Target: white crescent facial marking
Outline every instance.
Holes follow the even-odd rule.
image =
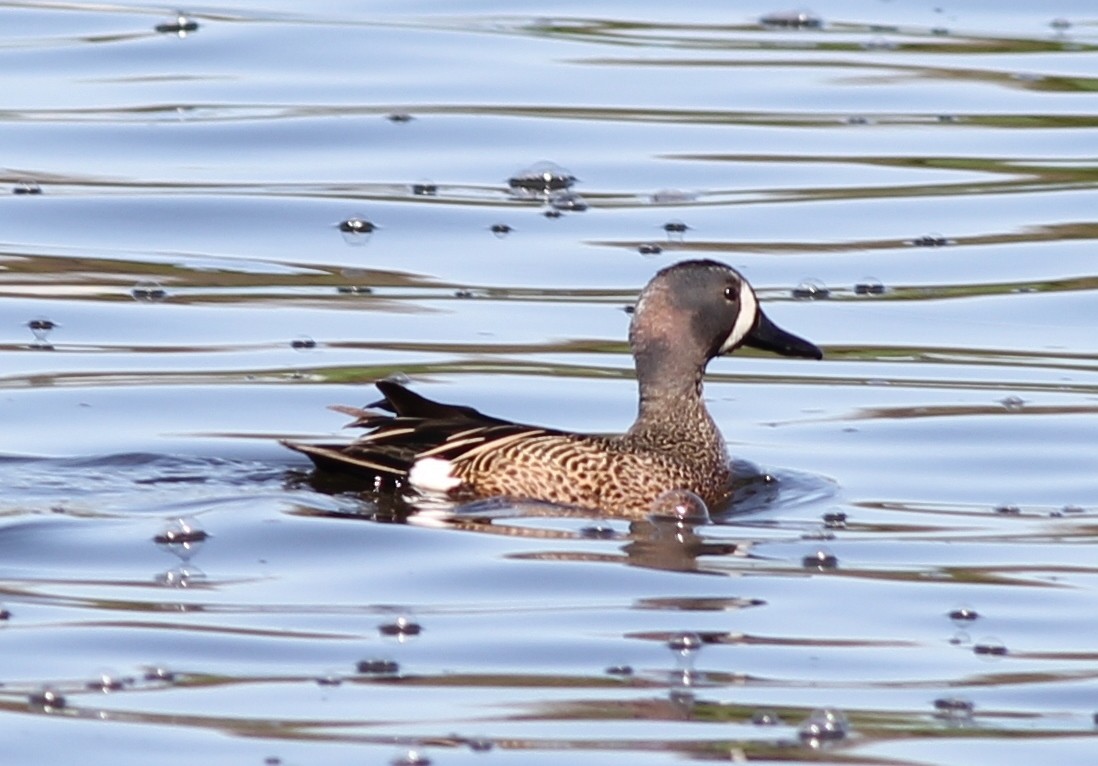
[[[740,308],[732,329],[719,350],[718,354],[725,354],[739,345],[755,325],[759,310],[757,298],[746,281],[741,280],[739,300]]]

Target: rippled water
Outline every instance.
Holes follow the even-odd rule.
[[[1098,23],[1092,4],[829,2],[798,18],[785,8],[721,3],[381,3],[244,1],[176,14],[153,4],[0,3],[0,147],[0,722],[4,761],[208,764],[558,762],[564,750],[588,763],[743,759],[880,763],[1092,762],[1098,709],[1098,271],[1095,267]],[[735,455],[772,473],[731,513],[703,526],[552,515],[539,508],[488,505],[455,521],[319,481],[276,438],[338,433],[345,417],[324,407],[372,401],[371,380],[403,373],[420,392],[520,420],[596,432],[624,429],[636,410],[624,308],[658,267],[697,255],[725,260],[749,276],[774,320],[826,349],[823,363],[744,353],[711,364],[706,398]],[[566,167],[583,201],[550,218],[544,199],[513,193],[507,179],[543,160]],[[372,224],[370,234],[339,230],[351,218]]]

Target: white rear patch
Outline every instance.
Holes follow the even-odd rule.
[[[445,493],[461,485],[462,481],[451,474],[453,466],[451,461],[439,458],[427,457],[415,461],[408,473],[408,480],[412,487],[421,492]]]
[[[718,354],[725,354],[740,344],[755,325],[759,309],[757,299],[747,281],[741,280],[740,294],[739,296],[740,310],[732,329],[719,350]]]

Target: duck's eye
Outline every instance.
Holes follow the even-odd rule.
[[[727,300],[732,301],[738,300],[739,296],[739,290],[732,286],[729,286],[724,289],[724,296]]]

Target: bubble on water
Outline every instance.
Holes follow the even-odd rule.
[[[394,757],[390,762],[391,766],[429,766],[432,760],[425,754],[418,750],[410,749]]]
[[[176,676],[175,672],[162,665],[155,665],[146,669],[142,677],[146,681],[152,683],[173,684],[176,680]]]
[[[168,523],[162,531],[153,537],[154,543],[185,561],[194,556],[209,535],[193,518],[179,518]]]
[[[1061,509],[1061,513],[1066,514],[1081,514],[1086,512],[1085,508],[1081,506],[1073,504],[1066,504]]]
[[[1021,514],[1021,509],[1019,506],[1012,504],[1000,504],[993,509],[993,512],[999,515],[1007,515],[1016,516]]]
[[[361,674],[372,675],[395,675],[399,673],[400,668],[399,663],[393,660],[385,658],[373,658],[360,661],[356,663],[356,671]]]
[[[34,338],[34,341],[29,348],[40,350],[53,350],[53,346],[48,341],[48,336],[58,325],[50,319],[43,317],[38,317],[27,322],[27,326],[30,330]]]
[[[696,633],[690,632],[679,632],[671,635],[667,641],[667,645],[670,650],[680,656],[684,657],[693,655],[700,650],[704,646],[704,642],[700,636]]]
[[[169,21],[158,24],[154,27],[155,31],[162,34],[174,34],[180,38],[184,38],[189,34],[198,30],[199,24],[180,10],[174,18]]]
[[[784,721],[775,711],[766,709],[757,710],[752,714],[751,723],[758,726],[780,726],[784,725]]]
[[[686,489],[677,488],[666,491],[655,498],[649,507],[649,519],[656,521],[664,521],[668,520],[682,523],[697,524],[709,523],[710,515],[704,500],[696,494]]]
[[[651,203],[660,205],[683,204],[696,201],[698,197],[696,193],[673,188],[666,188],[652,193],[649,198]]]
[[[435,196],[438,192],[438,185],[429,180],[422,180],[412,185],[411,190],[413,195],[420,196]]]
[[[854,285],[854,291],[856,295],[880,295],[885,293],[885,287],[881,281],[873,277],[865,277]]]
[[[542,160],[529,167],[519,171],[508,179],[508,185],[515,192],[527,195],[531,194],[543,195],[553,191],[566,189],[576,183],[577,179],[570,171],[555,163]]]
[[[828,708],[815,710],[798,728],[798,735],[803,742],[811,747],[819,747],[824,743],[843,739],[849,734],[849,724],[844,713],[837,709]]]
[[[822,513],[822,519],[825,526],[830,529],[845,529],[847,525],[847,513],[840,511]]]
[[[683,241],[685,234],[690,228],[687,224],[680,220],[672,220],[663,224],[662,228],[665,232],[669,241],[675,242],[679,242]]]
[[[911,245],[919,247],[941,247],[950,244],[950,240],[941,234],[936,232],[933,232],[917,237],[910,241]]]
[[[1072,26],[1072,22],[1068,19],[1061,17],[1057,17],[1049,22],[1049,26],[1059,34],[1062,34],[1068,31]]]
[[[550,208],[550,209],[544,211],[543,214],[546,218],[553,219],[557,219],[561,218],[563,214],[560,210]]]
[[[42,194],[42,190],[39,184],[30,180],[21,180],[16,183],[12,190],[13,195],[38,195]]]
[[[600,540],[609,540],[617,538],[618,534],[612,526],[602,522],[580,528],[578,531],[579,536],[585,539]]]
[[[337,293],[344,294],[364,296],[373,294],[373,290],[370,286],[356,285],[337,286]]]
[[[403,112],[388,113],[385,118],[392,123],[397,124],[403,124],[410,123],[415,117],[409,113]]]
[[[497,223],[490,226],[490,231],[498,238],[503,238],[513,232],[513,227],[505,223]]]
[[[328,671],[316,677],[315,680],[318,686],[327,687],[331,687],[340,686],[344,680],[341,675],[333,671]]]
[[[659,244],[653,243],[641,243],[637,249],[640,254],[646,256],[659,255],[664,250]]]
[[[494,748],[495,744],[492,740],[485,737],[468,737],[463,739],[467,747],[473,752],[489,752]]]
[[[820,548],[811,554],[807,555],[802,558],[802,565],[804,568],[813,569],[820,571],[831,570],[838,567],[838,558],[826,548]]]
[[[300,351],[315,349],[317,345],[316,341],[307,335],[302,335],[293,339],[290,344],[292,349]]]
[[[40,689],[28,695],[28,703],[30,707],[40,709],[47,712],[54,710],[59,710],[65,708],[67,703],[66,698],[58,691],[50,686],[45,686]]]
[[[878,36],[870,39],[862,44],[862,48],[869,51],[891,51],[896,49],[898,45],[884,37]]]
[[[845,121],[847,125],[863,126],[871,124],[871,120],[869,118],[862,115],[853,115],[848,117],[847,117]]]
[[[355,246],[363,245],[368,242],[372,234],[378,227],[372,222],[362,216],[354,215],[338,223],[337,228],[346,243]]]
[[[93,691],[98,691],[106,693],[123,689],[126,685],[126,681],[110,670],[104,670],[99,673],[97,678],[87,683],[86,688]]]
[[[420,634],[423,630],[422,626],[410,617],[405,615],[401,615],[391,622],[382,624],[378,626],[379,633],[383,636],[394,637],[402,641]]]
[[[177,589],[186,589],[195,583],[203,581],[206,577],[205,573],[196,567],[180,565],[172,568],[161,573],[156,577],[156,582],[162,586]]]
[[[1001,657],[1007,655],[1008,651],[1004,643],[996,637],[992,636],[988,636],[973,644],[972,650],[974,654],[986,657]]]
[[[394,371],[384,377],[383,380],[405,386],[410,385],[412,381],[410,377],[407,374],[400,371]]]
[[[0,604],[0,622],[5,622],[11,619],[12,615],[12,612],[4,606]]]
[[[628,677],[633,675],[635,671],[630,665],[614,665],[606,668],[604,672],[609,675]]]
[[[963,697],[944,697],[933,700],[933,706],[937,717],[942,718],[952,723],[961,723],[970,721],[973,717],[975,705],[971,700]]]
[[[162,301],[167,297],[167,292],[162,285],[154,280],[144,280],[136,283],[131,290],[131,294],[134,299],[140,302],[149,303],[154,303]]]
[[[778,11],[765,14],[759,18],[759,23],[764,27],[775,29],[821,29],[824,23],[821,17],[806,9],[795,9],[797,10]]]
[[[812,300],[825,299],[830,297],[830,291],[821,280],[813,278],[806,278],[796,287],[791,291],[794,298]]]
[[[978,612],[970,606],[966,605],[961,605],[953,609],[948,612],[948,618],[958,627],[966,627],[979,618]]]
[[[1007,412],[1019,412],[1023,410],[1026,402],[1020,397],[1015,395],[1011,395],[999,400],[999,402]]]
[[[945,27],[937,26],[930,29],[930,33],[935,36],[947,36],[950,34],[950,30]]]
[[[548,199],[548,203],[554,210],[562,212],[582,212],[588,209],[588,205],[585,199],[580,195],[572,191],[559,191],[551,194]]]

